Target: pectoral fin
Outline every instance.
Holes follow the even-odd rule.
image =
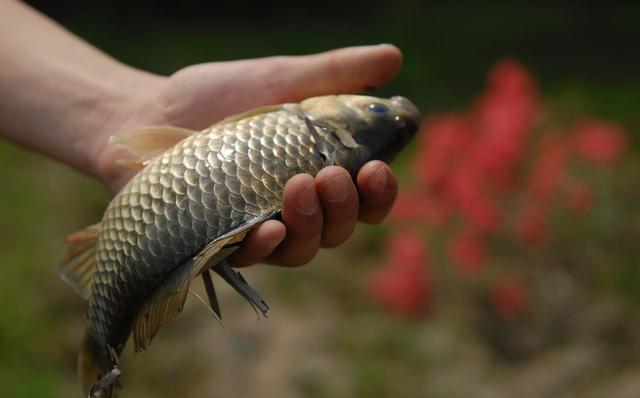
[[[275,217],[279,212],[273,211],[265,215],[257,217],[247,222],[238,228],[233,230],[209,243],[194,259],[194,264],[192,274],[194,278],[204,271],[225,258],[236,250],[249,231],[257,225],[267,220]]]
[[[316,127],[313,123],[310,118],[303,114],[298,116],[304,120],[306,125],[309,132],[315,140],[318,153],[324,161],[324,166],[329,166],[335,164],[335,149],[330,147],[325,139],[322,138],[318,131]]]
[[[354,139],[351,133],[345,128],[337,128],[332,131],[338,138],[342,144],[344,146],[349,149],[354,149],[360,147],[360,146]]]
[[[175,270],[170,276],[155,292],[140,309],[135,318],[133,328],[134,348],[136,352],[144,350],[150,344],[160,327],[161,327],[170,321],[182,311],[186,298],[191,280],[191,273],[193,262],[189,262]]]
[[[246,223],[242,226],[212,241],[194,258],[175,270],[151,296],[137,314],[134,321],[133,330],[134,348],[136,352],[146,349],[159,329],[178,315],[182,310],[188,293],[191,280],[204,272],[208,272],[209,267],[221,261],[239,247],[239,243],[243,240],[249,230],[261,222],[276,215],[275,211],[263,217],[259,217]],[[217,297],[215,303],[211,303],[214,312],[221,313],[217,305]]]
[[[336,123],[325,123],[311,120],[303,114],[302,116],[305,120],[310,131],[313,133],[316,127],[322,128],[324,131],[329,132],[336,136],[340,142],[345,148],[350,149],[354,149],[362,146],[356,142],[348,128],[349,127]]]

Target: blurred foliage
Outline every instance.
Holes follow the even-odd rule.
[[[617,121],[629,131],[630,148],[624,162],[613,172],[589,172],[597,191],[595,217],[559,219],[553,226],[557,244],[548,252],[511,253],[504,247],[496,268],[519,267],[547,293],[536,309],[555,314],[523,322],[492,319],[491,304],[475,295],[474,282],[446,274],[438,283],[437,310],[428,318],[411,321],[375,309],[363,293],[363,277],[378,263],[387,228],[364,226],[344,248],[323,252],[310,266],[296,271],[256,267],[246,271],[274,309],[268,321],[256,322],[252,312],[236,297],[222,290],[228,336],[192,301],[182,316],[160,333],[150,350],[133,358],[125,355],[124,397],[168,396],[445,397],[637,396],[639,385],[637,304],[640,300],[640,273],[634,251],[638,237],[638,153],[640,122],[636,105],[640,86],[640,30],[637,25],[640,3],[589,4],[437,3],[414,1],[328,1],[313,4],[256,2],[125,2],[35,1],[28,2],[120,61],[165,75],[192,63],[283,54],[304,54],[346,45],[390,42],[402,47],[406,61],[398,78],[373,92],[380,95],[402,94],[412,99],[427,114],[465,108],[482,89],[487,71],[496,59],[512,55],[533,71],[548,102],[568,121],[582,115]],[[62,236],[98,219],[109,198],[106,190],[86,177],[0,141],[0,303],[0,397],[52,397],[76,395],[75,358],[82,333],[84,304],[58,280],[54,266],[63,253]],[[403,155],[393,166],[406,184],[415,147]],[[636,305],[618,305],[621,295]]]

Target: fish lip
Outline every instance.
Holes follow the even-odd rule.
[[[418,109],[411,101],[406,98],[402,96],[394,96],[390,98],[390,99],[393,104],[403,111],[402,117],[408,125],[412,125],[417,127],[420,123],[421,117],[420,111]]]
[[[399,112],[396,117],[396,121],[399,122],[401,131],[399,131],[399,135],[403,138],[402,148],[409,143],[417,132],[421,123],[421,114],[417,107],[408,99],[402,96],[394,96],[389,99]]]

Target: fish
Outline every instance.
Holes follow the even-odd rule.
[[[58,268],[59,276],[88,302],[87,320],[78,360],[78,376],[85,396],[107,398],[114,394],[121,372],[117,361],[131,336],[136,353],[146,349],[160,328],[175,318],[182,310],[192,282],[196,278],[202,278],[212,314],[222,317],[212,278],[213,273],[217,274],[262,313],[266,314],[269,307],[238,271],[232,268],[226,258],[238,248],[249,231],[263,222],[280,216],[284,186],[291,177],[299,173],[317,174],[322,168],[333,165],[344,167],[354,177],[366,162],[375,159],[389,162],[413,139],[420,122],[420,113],[412,102],[401,96],[386,98],[358,95],[325,95],[291,103],[262,107],[229,117],[199,132],[173,126],[148,126],[113,135],[109,142],[129,151],[135,158],[118,160],[121,165],[137,168],[138,172],[109,203],[100,222],[67,236],[68,254]]]

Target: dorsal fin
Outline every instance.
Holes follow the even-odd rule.
[[[244,112],[226,117],[215,124],[215,125],[219,125],[238,121],[246,118],[276,111],[280,110],[284,106],[281,104],[277,105],[272,105],[255,108]]]
[[[149,161],[148,160],[134,159],[116,159],[116,164],[127,167],[134,170],[142,170],[147,165]]]
[[[146,159],[156,156],[164,152],[182,140],[198,132],[193,130],[172,126],[148,126],[130,130],[111,136],[109,142],[127,150],[135,156]]]
[[[100,228],[100,224],[98,223],[70,235],[65,238],[65,242],[69,244],[67,256],[58,267],[58,273],[62,280],[72,287],[83,299],[87,300],[90,294],[92,280],[95,269],[95,252]]]

